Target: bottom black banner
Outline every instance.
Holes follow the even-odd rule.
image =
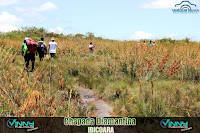
[[[127,117],[103,117],[105,118],[97,117],[91,117],[89,118],[85,117],[81,118],[73,117],[72,118],[68,117],[31,117],[25,117],[21,118],[17,117],[2,117],[0,120],[0,133],[23,133],[27,132],[40,133],[161,133],[159,132],[165,133],[174,132],[172,133],[187,132],[196,133],[200,132],[200,118],[197,117],[193,118],[178,117],[176,118],[155,118]]]

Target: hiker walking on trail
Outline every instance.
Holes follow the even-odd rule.
[[[49,52],[51,56],[51,59],[53,59],[54,55],[55,57],[57,44],[55,41],[54,37],[52,37],[51,40],[51,42],[49,42]]]
[[[93,42],[90,42],[89,47],[89,51],[92,55],[93,54],[95,46],[93,46],[95,45],[91,43]]]
[[[47,47],[45,42],[44,41],[44,37],[41,37],[41,41],[38,42],[37,51],[39,55],[40,60],[41,62],[44,57],[45,54],[46,56],[47,52]]]
[[[27,66],[28,57],[27,50],[28,52],[27,41],[29,39],[25,38],[23,43],[22,44],[22,56],[24,57],[25,63],[26,68],[28,65]]]
[[[149,46],[152,46],[152,41],[150,40]]]
[[[146,42],[144,40],[143,45],[146,46]]]
[[[137,45],[138,46],[140,46],[141,45],[140,40]]]
[[[156,45],[155,40],[152,45],[156,46],[157,44]]]
[[[27,56],[26,67],[28,72],[29,70],[28,69],[30,59],[32,63],[32,68],[30,72],[33,72],[34,70],[35,55],[35,51],[37,50],[38,43],[37,43],[34,41],[30,39],[26,38],[26,43],[28,48],[27,52]]]

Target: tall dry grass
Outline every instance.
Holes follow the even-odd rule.
[[[12,104],[12,108],[8,114],[18,115],[22,114],[25,116],[30,115],[43,116],[68,115],[72,116],[84,115],[84,109],[77,105],[78,100],[77,96],[78,92],[74,89],[76,85],[80,85],[94,89],[107,101],[113,106],[117,116],[199,116],[199,100],[200,62],[200,44],[194,42],[188,43],[159,44],[151,47],[147,46],[137,46],[137,42],[127,41],[97,40],[99,39],[88,40],[73,38],[66,39],[55,39],[59,46],[55,60],[51,60],[51,68],[49,64],[50,60],[46,59],[42,62],[36,61],[36,72],[29,75],[23,71],[24,65],[23,59],[20,55],[21,44],[24,40],[13,40],[7,39],[1,40],[1,64],[0,68],[1,76],[1,85],[2,105],[8,105],[6,109],[4,106],[2,111],[8,110]],[[94,55],[89,54],[88,45],[90,41],[96,45]],[[54,97],[55,94],[55,98],[49,103],[42,103]],[[21,99],[29,99],[30,103]],[[15,97],[20,94],[19,99]],[[44,104],[44,109],[40,106]],[[25,110],[28,106],[30,110]],[[14,108],[15,112],[11,112]],[[60,107],[56,108],[55,105]]]

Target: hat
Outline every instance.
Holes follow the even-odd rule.
[[[53,36],[51,39],[51,40],[55,40]]]
[[[24,40],[28,40],[28,36],[27,38],[26,36]]]

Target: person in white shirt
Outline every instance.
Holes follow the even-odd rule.
[[[51,56],[51,59],[53,59],[54,55],[55,57],[57,44],[55,41],[54,37],[52,37],[51,40],[51,42],[49,42],[49,52]]]
[[[157,45],[154,40],[153,45],[157,46],[155,45]]]
[[[146,41],[144,41],[143,45],[146,46]]]
[[[90,41],[89,47],[89,51],[92,55],[94,51],[94,47],[95,47],[93,43],[91,42]]]
[[[141,45],[140,40],[137,45],[138,46],[140,46]]]

